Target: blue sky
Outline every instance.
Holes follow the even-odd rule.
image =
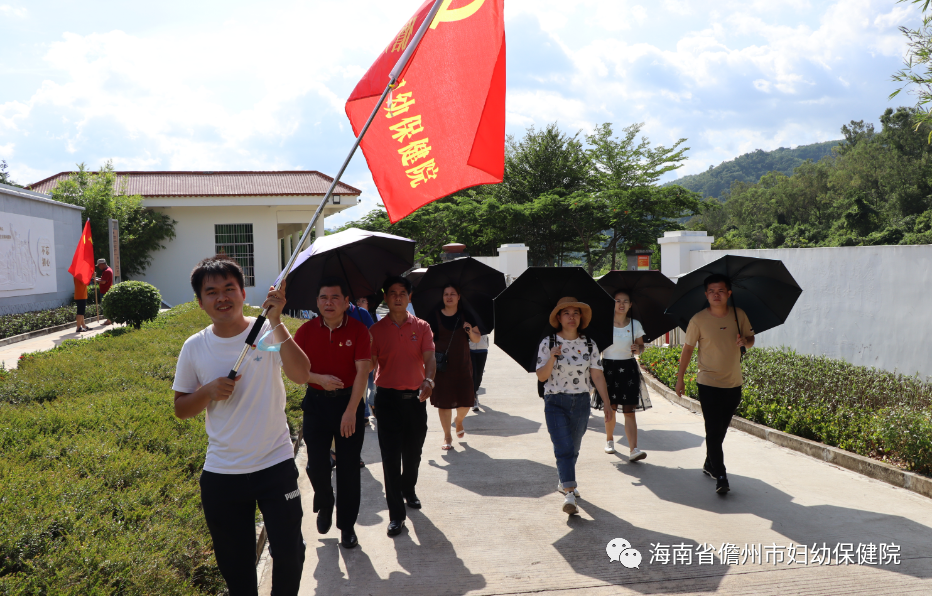
[[[34,182],[82,162],[95,169],[109,158],[122,170],[229,170],[314,169],[334,174],[353,140],[342,106],[358,79],[422,0],[268,2],[167,1],[152,3],[0,0],[0,154],[19,183]],[[876,122],[883,109],[912,102],[908,96],[891,102],[886,98],[895,88],[889,76],[901,66],[906,46],[897,26],[919,24],[917,8],[890,0],[715,0],[505,0],[508,53],[507,131],[520,137],[528,126],[557,121],[563,130],[589,132],[597,123],[613,122],[617,129],[640,121],[652,143],[670,144],[685,136],[690,157],[678,175],[699,172],[753,149],[772,149],[840,138],[839,127],[852,119]],[[354,158],[343,180],[363,190],[363,204],[326,220],[329,227],[360,217],[380,201],[361,153]]]

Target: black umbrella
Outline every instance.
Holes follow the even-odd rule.
[[[649,343],[677,326],[677,319],[664,313],[677,285],[659,271],[611,271],[598,279],[598,283],[613,297],[620,291],[627,293],[632,301],[630,316],[640,322],[645,334],[644,341]]]
[[[613,342],[612,333],[614,300],[582,267],[530,267],[523,273],[503,292],[494,301],[496,329],[494,343],[501,348],[527,371],[532,373],[536,368],[538,347],[541,340],[556,331],[550,324],[549,318],[559,299],[568,296],[589,305],[592,310],[592,319],[589,325],[580,332],[593,340],[600,352]]]
[[[406,275],[407,279],[411,282],[412,286],[412,291],[417,288],[418,285],[425,274],[428,268],[419,268],[411,271]]]
[[[397,236],[352,228],[320,238],[298,256],[287,280],[286,290],[287,310],[310,310],[317,311],[316,300],[319,282],[323,277],[336,276],[344,278],[348,283],[352,299],[375,294],[380,288],[387,277],[400,274],[412,267],[414,259],[415,241]]]
[[[505,277],[503,273],[474,259],[466,257],[428,267],[413,293],[412,302],[417,316],[425,320],[434,309],[442,308],[443,287],[451,283],[460,288],[461,296],[460,306],[471,315],[482,334],[488,334],[493,330],[495,321],[493,306],[493,301],[506,287]]]
[[[676,317],[680,327],[686,329],[692,316],[709,305],[705,295],[704,279],[713,274],[722,274],[730,279],[732,286],[732,304],[744,310],[755,333],[760,333],[784,323],[802,291],[800,287],[781,261],[742,256],[726,255],[679,278],[673,295],[666,309],[666,313]],[[740,330],[745,334],[750,330]]]

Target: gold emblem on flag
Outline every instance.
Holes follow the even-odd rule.
[[[453,0],[443,0],[442,4],[430,26],[431,29],[436,29],[440,22],[453,22],[463,20],[472,16],[481,8],[485,0],[474,0],[465,6],[451,10],[449,7]]]

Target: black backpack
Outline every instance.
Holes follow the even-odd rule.
[[[538,393],[539,397],[543,398],[545,389],[545,381],[538,381],[537,385]],[[584,335],[580,336],[585,339],[591,363],[592,351],[592,343],[590,339]],[[556,343],[556,334],[551,334],[549,337],[549,349],[552,349]]]

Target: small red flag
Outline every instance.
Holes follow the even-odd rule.
[[[506,80],[503,0],[443,0],[441,7],[408,64],[390,98],[381,108],[360,144],[390,219],[394,223],[430,202],[471,186],[502,182],[504,170],[505,103]],[[427,0],[387,46],[356,87],[346,103],[346,112],[357,136],[389,81],[389,74],[427,15],[434,2]]]
[[[91,230],[89,219],[85,224],[83,232],[75,251],[71,265],[67,271],[86,285],[90,285],[94,276],[95,263]]]

